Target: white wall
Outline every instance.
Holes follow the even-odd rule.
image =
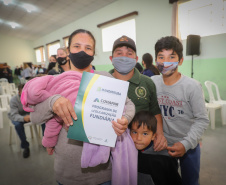
[[[138,11],[138,16],[135,16],[136,24],[136,33],[137,47],[138,55],[140,59],[145,52],[149,52],[154,55],[154,45],[157,40],[162,36],[171,35],[171,16],[172,6],[168,0],[119,0],[103,8],[80,19],[41,38],[34,41],[33,47],[36,47],[60,39],[62,45],[63,43],[62,38],[71,34],[75,29],[83,28],[91,31],[96,39],[96,55],[93,64],[96,65],[110,64],[109,56],[111,55],[111,52],[102,52],[102,44],[101,29],[96,26],[101,23],[102,23],[134,11]]]
[[[7,63],[13,70],[18,64],[18,66],[22,64],[24,63],[22,62],[35,62],[35,53],[33,47],[33,42],[26,40],[21,39],[0,34],[0,63]]]

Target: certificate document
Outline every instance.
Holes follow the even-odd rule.
[[[125,105],[126,98],[129,85],[129,82],[116,79],[92,73],[84,72],[83,73],[78,93],[74,107],[78,119],[73,121],[73,126],[70,126],[68,132],[68,138],[96,144],[114,147],[115,145],[117,135],[115,133],[111,121],[113,120],[117,121],[118,117],[121,119]]]

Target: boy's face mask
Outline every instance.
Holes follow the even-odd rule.
[[[160,73],[166,76],[171,76],[176,70],[178,66],[179,62],[165,62],[161,63],[156,61],[156,64],[158,69]]]

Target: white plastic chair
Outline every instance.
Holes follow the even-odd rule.
[[[0,128],[3,128],[3,114],[4,112],[8,112],[10,108],[9,106],[10,96],[8,95],[0,95]]]
[[[222,124],[225,125],[226,125],[226,101],[221,99],[218,87],[214,82],[209,81],[205,81],[205,85],[207,89],[209,96],[209,103],[211,104],[215,104],[215,106],[219,105],[223,106],[221,108]],[[215,99],[214,92],[214,88],[216,93],[216,97]],[[213,116],[213,113],[212,114]],[[215,115],[214,116],[215,118]]]
[[[9,85],[10,94],[13,96],[17,94],[18,94],[18,90],[15,85],[14,83],[9,83],[8,87]]]
[[[19,137],[16,132],[14,124],[10,121],[12,120],[9,120],[10,131],[9,138],[9,145],[13,144],[12,143],[12,135],[14,135],[16,145],[19,147],[20,147]],[[38,143],[40,144],[40,135],[38,134],[38,130],[36,125],[31,122],[26,123],[24,124],[25,130],[27,126],[28,128],[29,126],[31,134],[31,138],[33,138],[34,135],[33,134],[32,127],[34,131],[37,138]]]
[[[215,111],[218,109],[222,109],[222,106],[219,104],[208,103],[204,104],[206,105],[208,115],[210,119],[211,127],[211,129],[215,129]],[[221,112],[221,119],[223,123],[223,116]]]
[[[2,83],[7,82],[8,84],[8,79],[4,78],[0,78],[0,83]]]

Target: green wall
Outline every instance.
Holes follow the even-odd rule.
[[[206,87],[205,88],[204,82],[208,80],[208,81],[212,81],[217,84],[219,89],[220,93],[222,99],[226,100],[226,81],[225,83],[226,75],[226,70],[225,72],[226,66],[226,58],[212,58],[210,59],[194,59],[193,62],[193,78],[197,80],[202,84],[206,99],[209,100],[209,98]],[[179,67],[179,71],[185,75],[191,77],[191,64],[192,59],[188,60],[185,60],[182,65],[182,66]]]
[[[0,59],[0,63],[6,63],[10,66],[13,71],[15,67],[20,65],[24,63],[22,62],[35,62],[35,53],[33,47],[33,42],[31,41],[18,38],[0,34],[0,54],[1,58]]]

